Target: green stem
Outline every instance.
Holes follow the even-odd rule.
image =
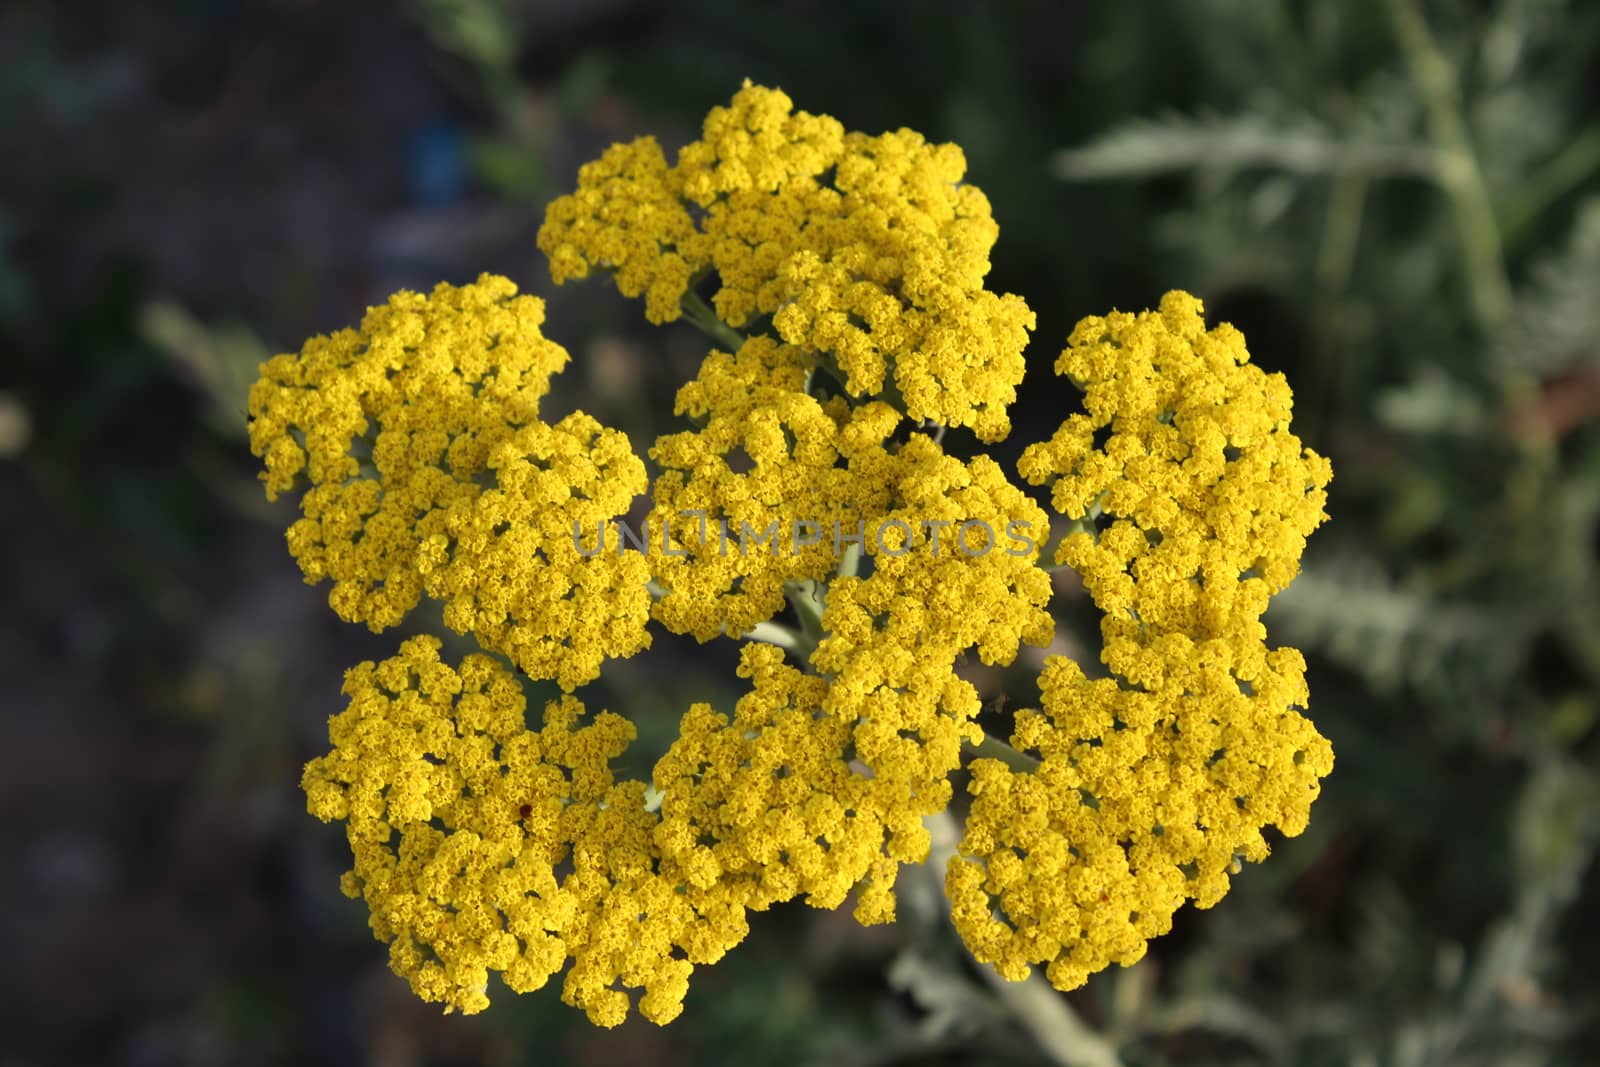
[[[1426,107],[1430,136],[1440,157],[1434,173],[1450,204],[1464,255],[1475,316],[1484,332],[1492,331],[1504,318],[1511,305],[1511,292],[1504,266],[1500,232],[1461,109],[1457,73],[1438,48],[1417,0],[1389,0],[1388,6],[1395,34]]]
[[[1317,296],[1315,305],[1318,388],[1312,393],[1316,407],[1313,418],[1325,420],[1337,396],[1341,395],[1362,376],[1351,365],[1361,361],[1361,373],[1365,371],[1361,345],[1356,352],[1347,351],[1343,342],[1348,333],[1343,327],[1343,300],[1353,269],[1361,229],[1369,178],[1360,172],[1334,175],[1315,270]]]
[[[862,548],[860,544],[853,541],[846,545],[841,554],[835,577],[854,577],[858,576]]]
[[[989,758],[998,759],[1014,771],[1020,773],[1032,773],[1038,770],[1041,761],[1037,758],[1020,751],[1003,741],[986,733],[982,742],[974,748],[974,758]]]
[[[680,303],[686,318],[710,337],[721,344],[729,347],[730,353],[738,351],[745,341],[744,336],[720,320],[714,310],[691,288],[683,296]]]
[[[977,967],[998,999],[1022,1028],[1026,1030],[1049,1061],[1062,1067],[1121,1067],[1121,1061],[1113,1043],[1083,1022],[1065,998],[1036,971],[1023,982],[1011,982],[1001,977],[992,967],[977,962]],[[945,873],[956,853],[961,831],[949,812],[940,812],[923,820],[930,833],[929,855],[920,868],[942,895]]]
[[[1335,300],[1342,295],[1351,274],[1360,232],[1368,178],[1360,173],[1337,174],[1333,179],[1330,199],[1316,269],[1316,279],[1325,299]]]
[[[1553,157],[1540,167],[1522,183],[1501,212],[1501,227],[1504,240],[1513,243],[1543,210],[1570,191],[1582,185],[1600,166],[1600,127],[1592,127],[1568,143]]]
[[[807,659],[826,635],[822,625],[822,616],[825,606],[826,584],[810,580],[785,582],[785,594],[801,624],[796,653],[802,659]]]
[[[745,639],[770,643],[792,652],[799,652],[806,642],[802,635],[779,623],[766,621],[757,624],[751,631],[743,635]]]

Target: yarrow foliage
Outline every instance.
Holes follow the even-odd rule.
[[[1238,860],[1266,857],[1265,827],[1300,833],[1333,754],[1309,721],[1301,655],[1268,646],[1260,614],[1295,574],[1306,537],[1322,520],[1330,467],[1289,432],[1290,388],[1251,364],[1238,331],[1205,327],[1198,299],[1169,292],[1157,311],[1083,319],[1055,368],[1082,392],[1082,410],[1024,453],[1018,470],[1071,526],[1050,560],[1039,558],[1047,513],[987,455],[962,460],[942,447],[944,426],[1002,440],[1034,317],[1020,298],[983,287],[997,228],[955,145],[932,145],[908,129],[873,137],[794,109],[784,93],[747,84],[670,163],[651,138],[615,146],[580,171],[577,190],[551,204],[538,239],[557,282],[603,270],[659,324],[687,315],[722,340],[676,398],[691,427],[656,439],[653,483],[625,436],[581,413],[546,423],[539,406],[568,354],[542,335],[543,303],[498,277],[395,296],[348,329],[267,362],[250,398],[251,440],[270,496],[306,486],[288,544],[310,584],[330,579],[333,610],[382,631],[427,598],[482,649],[453,666],[427,636],[346,675],[347,708],[330,720],[331,751],[307,765],[303,783],[313,815],[345,821],[354,859],[342,888],[369,905],[372,929],[419,997],[470,1013],[486,1007],[490,972],[521,993],[565,971],[563,998],[608,1027],[637,1010],[660,1024],[679,1014],[691,975],[744,939],[748,913],[797,898],[827,909],[851,900],[862,924],[893,920],[898,869],[928,858],[927,817],[947,810],[959,779],[972,797],[965,833],[945,875],[954,923],[976,957],[1014,980],[1038,964],[1064,990],[1109,964],[1136,961],[1184,902],[1217,903]],[[616,779],[611,767],[637,733],[624,715],[588,712],[571,692],[650,644],[650,623],[680,634],[743,641],[739,672],[749,688],[729,714],[694,704],[647,781]],[[1040,707],[1015,714],[1012,760],[980,759],[979,693],[956,669],[967,654],[1001,666],[1052,638],[1050,565],[1073,567],[1104,616],[1098,676],[1061,655],[1046,658]],[[647,490],[660,542],[618,551],[603,534]],[[519,673],[565,689],[531,725]],[[763,532],[773,551],[732,552],[706,528]],[[972,550],[971,532],[1013,535],[1020,551]],[[833,535],[775,545],[796,518]]]

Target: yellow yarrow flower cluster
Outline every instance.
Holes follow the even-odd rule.
[[[599,268],[612,270],[624,295],[647,294],[646,314],[655,323],[675,320],[696,278],[714,271],[719,283],[711,301],[723,323],[741,328],[766,315],[777,338],[805,349],[837,373],[854,399],[892,394],[911,418],[972,429],[984,441],[1000,440],[1010,429],[1005,412],[1024,373],[1022,351],[1036,318],[1019,296],[990,293],[983,285],[998,230],[983,192],[962,182],[966,160],[956,144],[932,145],[910,129],[875,136],[845,131],[836,119],[794,111],[785,93],[747,83],[727,108],[712,109],[699,140],[684,147],[671,167],[652,137],[615,147],[580,171],[577,191],[552,202],[537,240],[558,283]]]
[[[985,664],[1010,664],[1023,642],[1041,647],[1053,637],[1053,622],[1044,608],[1052,591],[1047,573],[1036,566],[1036,545],[1013,554],[1001,543],[1008,530],[1043,530],[1044,513],[1008,481],[997,464],[982,455],[966,463],[950,458],[929,438],[920,435],[894,454],[880,453],[868,459],[887,468],[881,475],[893,493],[882,505],[880,529],[911,532],[898,543],[878,546],[869,577],[843,577],[830,584],[821,624],[825,635],[810,661],[830,682],[823,708],[830,718],[851,724],[849,751],[871,776],[870,796],[889,834],[883,851],[886,861],[923,862],[930,841],[923,819],[947,809],[952,795],[951,774],[960,767],[963,742],[976,746],[984,738],[975,721],[981,706],[977,690],[955,671],[961,655],[974,648]],[[893,884],[897,863],[880,862],[855,911],[863,924],[894,918]]]
[[[1070,416],[1050,440],[1026,448],[1018,469],[1031,484],[1050,484],[1054,509],[1077,520],[1092,512],[1115,519],[1101,534],[1079,533],[1063,542],[1056,559],[1080,571],[1102,611],[1119,620],[1135,614],[1146,629],[1209,635],[1262,631],[1257,622],[1269,598],[1293,580],[1308,534],[1323,520],[1331,466],[1288,431],[1293,397],[1285,379],[1249,363],[1242,333],[1227,324],[1207,332],[1199,300],[1177,291],[1164,296],[1158,312],[1089,317],[1078,324],[1055,368],[1084,390],[1086,414]],[[1101,447],[1094,443],[1098,433],[1110,434]]]
[[[851,407],[838,396],[824,404],[807,393],[805,351],[758,334],[733,354],[714,352],[678,397],[679,412],[703,421],[701,429],[662,437],[652,454],[665,468],[656,483],[656,522],[693,514],[674,540],[683,556],[652,556],[653,574],[663,593],[656,616],[669,627],[701,638],[745,633],[776,615],[796,582],[815,592],[825,581],[820,644],[809,657],[811,680],[780,664],[775,650],[747,649],[744,664],[760,698],[768,685],[782,690],[786,713],[774,719],[765,700],[743,705],[733,720],[704,713],[685,718],[680,740],[655,772],[665,807],[714,841],[741,844],[747,857],[727,871],[759,869],[766,891],[833,908],[859,885],[856,918],[867,924],[894,917],[893,887],[900,864],[925,860],[930,843],[922,819],[947,807],[963,741],[978,743],[978,695],[955,671],[958,657],[974,647],[986,663],[1009,663],[1024,640],[1042,646],[1051,636],[1049,576],[1036,566],[1037,544],[1000,541],[1008,531],[1045,529],[1045,514],[987,457],[958,461],[925,434],[894,441],[905,414],[880,400]],[[834,576],[844,536],[873,562],[870,577]],[[805,515],[816,544],[802,545],[788,520]],[[713,766],[761,769],[724,784]],[[778,532],[752,546],[745,534],[770,527]],[[779,784],[763,788],[769,767],[782,773]],[[741,452],[750,469],[737,471],[729,459]],[[815,845],[837,831],[839,845]],[[796,821],[794,812],[828,813]],[[706,537],[707,526],[729,535]]]
[[[1072,661],[1052,656],[1041,680],[1043,710],[1019,713],[1011,743],[1042,758],[1036,772],[1020,773],[993,759],[973,762],[972,811],[947,883],[956,923],[977,957],[1013,979],[1042,963],[1055,986],[1069,990],[1109,963],[1134,963],[1187,898],[1207,908],[1224,896],[1235,860],[1266,858],[1265,825],[1297,835],[1332,763],[1332,749],[1302,714],[1308,700],[1303,659],[1294,649],[1269,649],[1260,616],[1270,596],[1293,578],[1306,537],[1323,519],[1330,466],[1289,432],[1290,394],[1284,379],[1249,364],[1242,336],[1229,325],[1206,331],[1199,300],[1174,291],[1155,313],[1086,318],[1076,329],[1055,368],[1084,389],[1087,414],[1070,416],[1050,441],[1027,448],[1019,467],[1031,483],[1050,483],[1055,507],[1070,518],[1100,520],[1064,539],[1056,557],[1078,571],[1103,616],[1103,661],[1113,676],[1092,680]]]
[[[695,379],[680,390],[676,411],[704,423],[699,430],[661,435],[650,455],[663,469],[654,482],[654,506],[648,520],[654,531],[670,531],[677,554],[652,554],[652,575],[663,592],[655,617],[670,629],[705,641],[724,633],[739,637],[783,610],[785,582],[824,579],[836,566],[831,536],[836,522],[853,531],[857,515],[849,511],[855,482],[841,466],[841,423],[853,418],[842,397],[825,404],[804,391],[808,361],[805,351],[760,334],[746,341],[735,354],[712,351]],[[795,519],[802,518],[829,536],[795,536]],[[878,422],[899,422],[899,415],[885,406]],[[872,417],[859,411],[854,420]]]
[[[584,706],[570,696],[545,705],[541,730],[527,729],[523,691],[513,676],[489,656],[470,655],[457,670],[439,660],[437,639],[412,638],[390,659],[353,668],[344,682],[349,707],[330,721],[331,753],[308,764],[303,781],[312,815],[346,821],[355,864],[343,883],[346,894],[366,898],[375,936],[390,943],[390,963],[421,998],[472,1013],[486,1008],[488,975],[494,970],[515,993],[536,990],[569,963],[563,996],[602,1026],[621,1023],[631,1003],[621,986],[645,990],[639,1010],[659,1023],[677,1016],[693,965],[717,960],[744,935],[736,887],[717,884],[692,864],[683,868],[654,845],[662,819],[645,808],[645,782],[614,780],[609,765],[636,736],[632,722],[606,711],[579,728]]]
[[[966,760],[971,813],[945,882],[957,928],[977,958],[1016,980],[1038,965],[1064,990],[1109,964],[1136,961],[1186,900],[1215,904],[1237,860],[1266,856],[1265,826],[1298,834],[1333,755],[1307,719],[1302,657],[1267,645],[1260,613],[1295,573],[1306,538],[1323,519],[1329,466],[1291,435],[1288,385],[1251,364],[1237,330],[1205,327],[1196,298],[1169,292],[1158,311],[1083,319],[1056,367],[1083,391],[1084,411],[1023,453],[1018,471],[1076,526],[1050,561],[1039,559],[1047,515],[990,457],[950,455],[929,422],[1003,439],[1033,317],[1021,299],[982,288],[997,229],[956,145],[932,145],[908,129],[871,138],[794,108],[782,92],[747,84],[671,165],[651,138],[613,147],[580,171],[577,191],[553,203],[538,237],[557,282],[606,268],[656,323],[689,314],[718,341],[675,401],[690,427],[656,439],[653,482],[624,435],[578,411],[551,425],[538,409],[568,354],[542,335],[543,304],[500,277],[394,296],[360,323],[267,362],[250,398],[251,439],[269,496],[305,488],[288,542],[309,583],[331,580],[330,605],[344,618],[385,630],[428,596],[483,649],[452,667],[425,636],[346,674],[347,708],[330,720],[331,751],[307,765],[303,783],[312,814],[345,822],[354,862],[342,886],[369,906],[373,931],[418,996],[468,1013],[484,1009],[492,976],[520,993],[564,973],[562,996],[600,1026],[618,1025],[633,1007],[658,1024],[678,1016],[695,967],[713,963],[748,934],[748,913],[793,900],[832,909],[852,898],[862,924],[892,920],[899,867],[928,858],[927,818],[948,809],[964,759],[981,743],[978,691],[957,670],[967,654],[999,666],[1052,639],[1049,563],[1073,566],[1102,612],[1104,678],[1052,656],[1040,678],[1041,706],[1015,714],[1014,761]],[[637,730],[619,713],[588,713],[571,691],[597,678],[605,660],[648,648],[651,622],[698,639],[742,639],[739,674],[750,686],[729,713],[695,703],[646,783],[612,774]],[[531,726],[520,677],[505,665],[566,689]],[[620,545],[618,522],[648,490],[652,509],[636,544]],[[715,272],[714,323],[692,287]]]
[[[680,299],[688,287],[695,267],[678,248],[694,236],[695,228],[687,208],[670,189],[668,165],[655,138],[645,137],[626,145],[615,145],[579,171],[579,190],[550,204],[538,246],[547,254],[554,280],[583,279],[596,265],[613,271],[618,289],[626,297],[646,296],[647,315],[653,323],[677,319]]]
[[[269,498],[309,480],[300,506],[304,517],[289,530],[289,546],[310,584],[331,578],[330,606],[345,620],[365,622],[376,633],[399,623],[425,594],[443,603],[445,622],[536,678],[554,678],[568,690],[593,679],[607,656],[629,655],[649,645],[646,565],[637,557],[580,554],[571,530],[623,516],[647,483],[644,467],[623,435],[578,412],[551,426],[537,412],[552,376],[569,360],[566,351],[542,337],[543,301],[517,292],[508,279],[485,275],[470,286],[439,285],[429,296],[404,291],[368,313],[358,330],[343,330],[268,361],[249,397],[251,447],[263,460]]]
[[[837,908],[860,882],[874,875],[891,877],[898,860],[884,857],[885,806],[874,797],[872,780],[840,756],[849,744],[850,723],[824,713],[827,680],[785,664],[782,652],[773,646],[747,645],[742,653],[740,675],[751,680],[751,691],[738,702],[731,717],[697,704],[683,718],[679,737],[654,768],[654,784],[663,796],[659,842],[665,855],[684,865],[703,859],[722,886],[738,886],[744,906],[757,911],[802,896],[811,907]]]
[[[1035,565],[1037,546],[1012,554],[996,542],[1005,530],[1042,528],[1044,515],[986,456],[962,463],[922,434],[892,449],[884,437],[903,417],[880,402],[858,409],[833,443],[839,466],[825,452],[800,500],[849,519],[874,567],[868,578],[841,576],[828,582],[819,626],[825,635],[807,660],[815,676],[806,682],[772,650],[747,649],[745,665],[760,692],[773,679],[805,699],[790,701],[785,720],[692,715],[683,722],[680,742],[656,770],[656,786],[668,797],[666,811],[679,812],[720,842],[742,842],[773,880],[769,846],[747,842],[752,831],[764,842],[775,824],[796,832],[792,812],[814,806],[847,821],[840,829],[851,846],[813,855],[804,877],[781,883],[819,907],[834,907],[861,884],[855,915],[865,924],[889,921],[894,917],[893,887],[900,864],[925,860],[930,842],[922,819],[947,808],[963,742],[979,743],[977,692],[955,673],[959,656],[974,647],[986,663],[1010,663],[1023,641],[1042,646],[1052,635],[1049,576]],[[770,791],[706,787],[714,773],[703,769],[690,790],[683,789],[684,772],[665,770],[688,753],[722,752],[730,769],[747,764],[783,770],[783,784]],[[743,479],[761,477],[760,458],[750,475],[708,475],[712,489],[702,504],[715,515],[729,497],[745,500]],[[745,606],[724,596],[700,601],[705,627],[739,633],[730,618]],[[661,573],[663,581],[696,567],[693,558]],[[742,591],[764,578],[772,586],[782,575],[745,577]],[[706,553],[704,572],[725,576]],[[678,593],[670,586],[661,606],[669,607]],[[720,762],[699,754],[694,767]]]

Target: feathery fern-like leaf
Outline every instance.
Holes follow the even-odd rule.
[[[1579,209],[1567,247],[1562,253],[1546,260],[1534,269],[1531,284],[1519,296],[1509,319],[1494,343],[1494,359],[1503,372],[1528,374],[1543,380],[1600,358],[1600,197],[1589,197]]]
[[[1361,173],[1386,176],[1431,174],[1434,169],[1434,153],[1424,147],[1337,133],[1309,114],[1286,121],[1251,113],[1232,116],[1170,114],[1158,120],[1138,119],[1115,128],[1083,147],[1060,150],[1053,159],[1053,172],[1065,181],[1144,176],[1201,168],[1226,170],[1253,167],[1267,167],[1303,174]]]

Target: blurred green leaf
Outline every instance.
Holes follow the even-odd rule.
[[[1436,167],[1432,151],[1411,144],[1342,137],[1308,114],[1284,120],[1248,113],[1231,116],[1172,114],[1159,119],[1140,119],[1118,126],[1080,148],[1062,150],[1055,155],[1052,168],[1059,178],[1070,180],[1146,177],[1177,171],[1202,170],[1231,171],[1262,166],[1304,175],[1358,173],[1379,176],[1428,176]]]
[[[178,304],[157,301],[146,305],[139,314],[139,330],[143,340],[168,356],[185,378],[205,395],[207,402],[207,419],[214,430],[221,435],[237,439],[245,435],[248,390],[259,375],[259,367],[271,355],[254,331],[240,324],[205,325]]]

